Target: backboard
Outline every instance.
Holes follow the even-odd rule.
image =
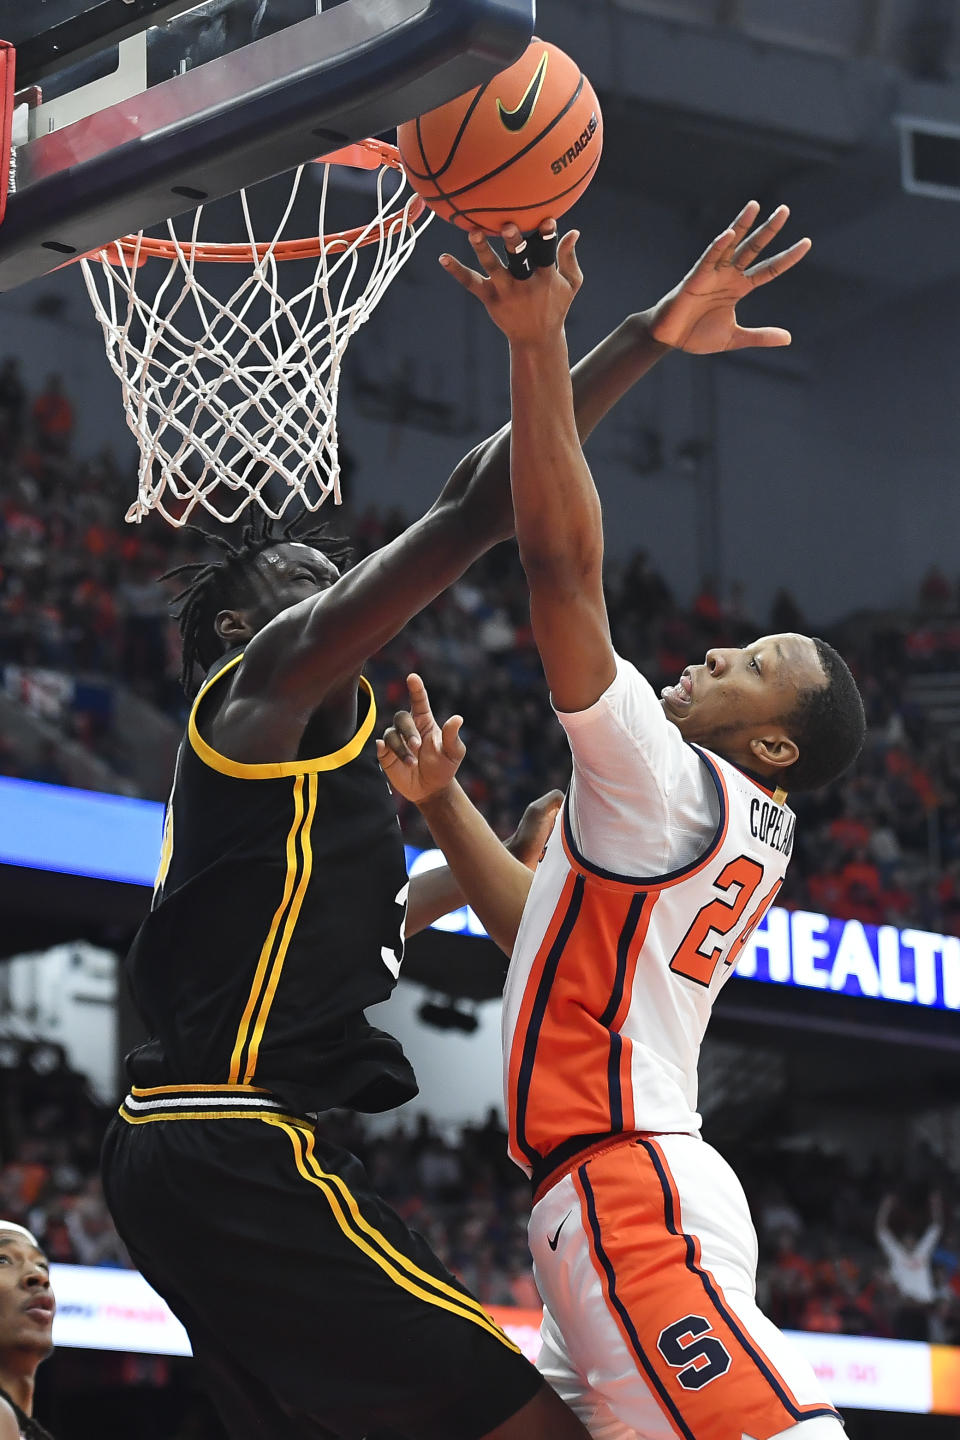
[[[322,0],[279,0],[121,0],[0,0],[0,36],[18,47],[11,192],[0,234],[0,290],[13,288],[93,249],[365,137],[379,134],[489,79],[520,55],[532,35],[535,0]]]

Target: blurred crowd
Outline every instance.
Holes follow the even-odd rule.
[[[101,1139],[112,1109],[94,1100],[83,1077],[69,1067],[61,1046],[43,1042],[33,1044],[11,1039],[0,1040],[0,1217],[25,1225],[36,1235],[51,1261],[100,1266],[129,1267],[130,1261],[114,1228],[102,1194],[98,1173]]]
[[[956,1181],[929,1154],[907,1167],[889,1156],[858,1172],[842,1153],[805,1150],[771,1152],[765,1148],[763,1155],[730,1155],[744,1181],[759,1239],[758,1301],[767,1314],[782,1328],[829,1333],[879,1336],[960,1345],[960,1191]]]
[[[960,1343],[960,1184],[930,1155],[894,1175],[892,1161],[857,1172],[840,1153],[763,1150],[762,1155],[745,1147],[729,1156],[743,1176],[760,1242],[758,1299],[771,1318],[784,1328]],[[373,1132],[358,1115],[333,1111],[321,1119],[323,1135],[361,1156],[375,1188],[486,1305],[539,1307],[525,1234],[530,1200],[528,1183],[506,1156],[506,1134],[493,1111],[483,1123],[453,1131],[400,1116],[392,1130]],[[92,1099],[83,1080],[62,1061],[50,1063],[56,1046],[28,1046],[15,1066],[0,1045],[0,1138],[0,1215],[33,1229],[52,1261],[125,1268],[131,1264],[107,1211],[97,1175],[98,1146],[111,1111]]]
[[[81,461],[72,454],[73,410],[59,378],[52,374],[38,395],[29,396],[13,359],[0,364],[0,696],[36,718],[41,739],[25,746],[0,714],[0,772],[53,783],[72,783],[63,740],[104,762],[104,783],[136,791],[130,772],[130,735],[118,733],[118,684],[181,726],[186,710],[178,685],[179,643],[157,575],[204,552],[202,537],[173,530],[158,519],[127,527],[122,518],[131,497],[131,476],[109,453]],[[796,797],[798,843],[783,901],[840,916],[954,933],[960,931],[960,750],[955,733],[914,697],[912,681],[956,672],[960,644],[960,599],[947,577],[934,570],[925,577],[911,615],[855,615],[826,635],[851,661],[863,691],[870,724],[866,750],[852,774],[814,797]],[[510,833],[525,803],[549,787],[565,785],[570,771],[565,739],[552,717],[529,627],[526,589],[514,546],[497,547],[412,624],[368,666],[384,716],[405,703],[404,676],[413,668],[424,674],[439,714],[457,710],[466,716],[466,786],[500,834]],[[739,584],[722,595],[707,581],[690,605],[681,605],[641,551],[608,573],[608,600],[615,643],[659,688],[713,645],[741,644],[764,632],[812,628],[788,592],[780,591],[768,615],[751,615]],[[399,512],[350,512],[349,506],[334,517],[363,556],[403,529],[409,517]],[[400,817],[411,843],[428,843],[419,816],[408,811]],[[163,799],[166,775],[152,796]]]

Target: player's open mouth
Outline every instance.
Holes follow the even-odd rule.
[[[661,699],[678,708],[685,709],[692,703],[693,691],[692,681],[688,671],[684,670],[677,684],[663,687],[661,694]]]

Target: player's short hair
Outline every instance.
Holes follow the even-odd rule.
[[[306,545],[326,556],[341,570],[352,560],[352,547],[348,541],[331,533],[328,524],[301,530],[302,516],[282,527],[258,512],[252,523],[244,527],[237,545],[223,536],[191,526],[185,527],[221,552],[220,559],[191,562],[173,568],[160,577],[161,582],[189,574],[189,583],[171,600],[171,612],[178,621],[182,648],[180,682],[188,698],[196,692],[198,671],[203,675],[225,650],[215,627],[216,616],[221,610],[238,608],[256,603],[253,562],[262,553],[280,544],[293,542]]]
[[[853,763],[863,746],[866,730],[864,707],[856,682],[847,664],[833,647],[820,638],[812,637],[827,683],[801,692],[793,711],[785,721],[800,753],[793,765],[778,774],[777,781],[790,791],[807,791],[820,788],[838,777]]]

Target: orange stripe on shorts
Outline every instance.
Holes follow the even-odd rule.
[[[702,1266],[698,1241],[683,1231],[679,1195],[662,1150],[655,1140],[641,1138],[633,1145],[616,1147],[573,1171],[593,1263],[609,1311],[657,1402],[681,1440],[740,1440],[744,1432],[763,1440],[810,1416],[837,1414],[827,1404],[801,1405],[728,1305],[712,1276]]]

